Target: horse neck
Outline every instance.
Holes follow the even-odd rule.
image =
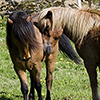
[[[36,37],[36,41],[39,42],[37,43],[41,45],[42,43],[42,37],[40,32],[38,28],[34,25],[33,25],[35,33],[36,33],[35,35]]]
[[[53,24],[52,29],[59,28],[63,28],[64,30],[64,34],[66,34],[73,42],[74,40],[73,35],[74,37],[74,32],[72,32],[73,28],[74,18],[75,20],[74,16],[75,17],[76,10],[69,7],[70,8],[65,8],[61,7],[59,10],[59,8],[55,10],[53,10],[53,16],[54,16],[53,20]]]
[[[64,30],[64,34],[65,34],[75,43],[77,43],[79,39],[80,35],[81,35],[81,31],[80,29],[79,31],[78,29],[77,20],[77,12],[78,10],[70,8],[67,9],[67,7],[64,12],[64,16],[62,25]],[[79,33],[80,33],[79,35],[78,33],[78,30],[79,32],[80,31]]]

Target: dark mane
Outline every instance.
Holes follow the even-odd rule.
[[[37,43],[36,38],[33,26],[31,22],[32,21],[28,22],[26,20],[28,16],[28,14],[22,11],[19,11],[17,12],[12,13],[9,17],[13,22],[13,25],[11,25],[8,21],[7,24],[7,43],[8,47],[12,45],[11,38],[10,40],[11,35],[11,31],[13,31],[15,38],[22,43],[24,44],[22,45],[26,45],[27,41],[28,42],[31,48],[37,48],[38,46],[38,41]]]

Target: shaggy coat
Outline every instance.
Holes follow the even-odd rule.
[[[41,12],[39,16],[39,23],[44,30],[45,28],[47,23],[47,19],[43,17],[49,12],[47,11],[51,11],[52,13],[52,31],[55,28],[63,27],[61,28],[63,28],[65,33],[67,33],[67,35],[75,44],[79,42],[79,40],[83,40],[84,36],[86,36],[90,30],[94,27],[98,27],[100,24],[100,14],[91,10],[79,10],[73,9],[69,7],[70,8],[58,7],[53,7],[45,9],[42,11]]]
[[[90,80],[92,91],[92,96],[93,100],[100,100],[98,90],[97,73],[96,69],[98,65],[100,69],[100,12],[97,12],[93,10],[79,10],[70,8],[58,7],[52,7],[50,8],[45,9],[40,13],[39,18],[39,27],[42,33],[43,32],[47,29],[48,29],[48,35],[49,33],[49,32],[54,30],[57,29],[61,28],[63,29],[63,33],[67,36],[74,42],[78,53],[84,61],[85,66],[87,70]]]

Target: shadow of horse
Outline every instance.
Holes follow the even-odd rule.
[[[0,98],[0,100],[15,100],[13,99],[9,98],[4,95],[3,94]]]
[[[9,93],[4,92],[0,92],[0,100],[16,100],[10,96],[9,95]],[[13,97],[18,98],[23,98],[23,96],[19,95],[12,94]],[[6,96],[8,95],[9,97]]]

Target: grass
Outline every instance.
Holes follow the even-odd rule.
[[[88,75],[85,68],[83,64],[81,65],[77,65],[72,61],[70,59],[63,56],[62,56],[59,51],[57,59],[58,60],[54,63],[56,64],[54,73],[53,74],[54,79],[53,81],[53,85],[51,91],[51,96],[52,100],[64,100],[64,98],[68,98],[70,100],[91,100],[91,90]],[[22,94],[20,90],[20,83],[18,77],[15,72],[13,68],[13,65],[10,58],[8,50],[6,44],[6,20],[4,17],[3,21],[0,17],[0,100],[23,100]],[[46,87],[45,83],[46,71],[44,61],[42,64],[41,83],[42,81],[42,94],[45,99],[46,93]],[[28,81],[28,85],[30,86],[29,73],[27,72]],[[38,99],[37,97],[37,93],[35,93],[36,97],[36,100]],[[100,75],[99,73],[99,77],[100,79]]]

